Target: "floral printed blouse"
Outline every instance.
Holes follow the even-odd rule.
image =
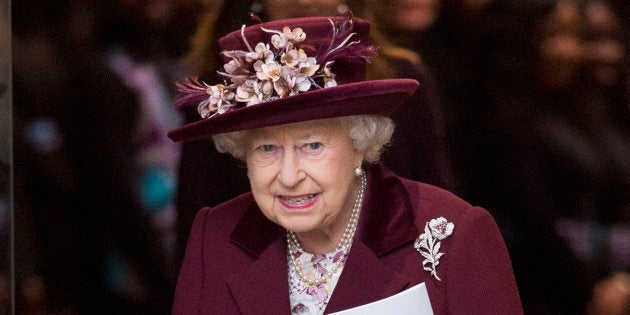
[[[290,294],[290,302],[292,314],[323,314],[326,307],[341,274],[344,264],[341,265],[327,282],[316,285],[306,285],[302,280],[296,271],[295,267],[291,262],[288,256],[288,275]],[[345,259],[341,251],[329,253],[324,255],[314,255],[300,250],[294,246],[290,246],[288,255],[294,254],[297,263],[303,266],[305,274],[309,277],[318,279],[324,274],[333,269],[335,262],[339,259]]]

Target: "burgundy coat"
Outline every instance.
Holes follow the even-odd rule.
[[[494,220],[486,210],[471,205],[450,193],[437,187],[400,178],[381,166],[374,166],[369,169],[366,193],[354,242],[341,276],[326,309],[326,313],[339,311],[388,297],[422,282],[426,283],[434,314],[523,314],[522,307],[506,247]],[[288,277],[286,231],[263,216],[249,192],[214,208],[202,208],[195,218],[177,285],[172,314],[290,314]],[[436,280],[422,266],[423,257],[414,247],[414,242],[429,220],[443,216],[455,225],[452,235],[442,241],[440,252],[444,253],[437,268],[441,281]]]

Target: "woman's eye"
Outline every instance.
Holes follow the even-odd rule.
[[[319,150],[322,146],[323,145],[319,142],[314,142],[307,144],[307,145],[310,150]]]
[[[321,153],[324,146],[321,142],[309,142],[311,143],[306,143],[296,149],[304,156],[315,156]]]
[[[267,145],[261,145],[259,148],[264,152],[272,152],[275,148],[275,146],[274,145],[270,145],[266,144]]]

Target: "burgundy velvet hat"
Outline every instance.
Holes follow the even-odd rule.
[[[365,114],[389,115],[401,105],[418,87],[418,82],[410,79],[365,80],[366,63],[377,48],[369,44],[369,22],[348,15],[344,17],[311,17],[273,21],[252,26],[227,34],[219,40],[225,62],[224,71],[218,72],[226,78],[224,84],[209,85],[192,78],[178,84],[180,94],[175,99],[176,106],[197,106],[201,120],[170,130],[168,136],[175,141],[192,141],[210,137],[215,134],[327,118]]]

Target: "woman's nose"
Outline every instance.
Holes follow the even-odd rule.
[[[278,175],[278,179],[284,186],[288,187],[292,187],[298,184],[305,178],[305,174],[301,168],[300,158],[295,152],[291,152],[291,150],[287,150],[282,154],[282,158],[280,168]]]

